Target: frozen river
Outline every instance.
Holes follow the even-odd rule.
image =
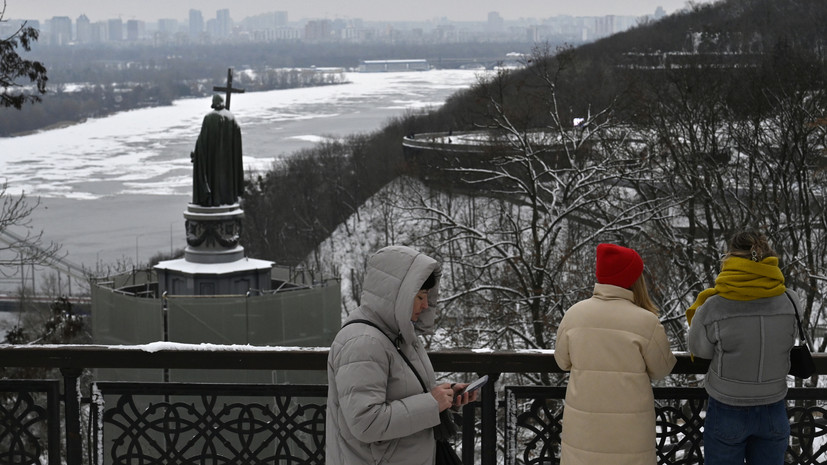
[[[172,106],[129,111],[67,127],[14,138],[0,138],[0,177],[7,182],[9,194],[24,192],[31,198],[40,198],[40,204],[32,219],[32,228],[43,231],[45,239],[62,244],[68,260],[91,269],[118,261],[144,262],[157,252],[185,247],[183,212],[191,197],[191,166],[189,154],[194,147],[203,117],[210,109],[211,98],[177,100]],[[324,87],[239,94],[232,95],[232,110],[242,128],[245,170],[267,170],[277,160],[325,139],[377,130],[391,118],[410,110],[441,106],[448,96],[475,83],[479,72],[464,70],[434,70],[420,73],[346,73],[348,84]]]

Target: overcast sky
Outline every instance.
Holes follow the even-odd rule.
[[[444,17],[456,21],[486,21],[488,12],[496,11],[506,20],[525,18],[544,18],[563,14],[579,16],[624,15],[638,16],[653,13],[659,5],[671,13],[686,6],[686,0],[411,0],[403,2],[390,0],[6,0],[5,19],[31,19],[44,20],[56,16],[68,16],[74,20],[81,14],[85,14],[92,22],[119,17],[124,20],[134,19],[152,21],[162,18],[186,19],[190,8],[201,10],[205,19],[213,18],[218,9],[229,8],[231,17],[235,20],[261,13],[275,11],[287,11],[289,20],[294,21],[304,18],[361,18],[367,20],[386,20],[390,21],[425,20]],[[696,0],[695,3],[706,3],[713,0]]]

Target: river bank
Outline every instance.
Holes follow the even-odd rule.
[[[13,196],[24,192],[31,199],[40,198],[41,203],[31,217],[31,228],[44,231],[44,240],[62,244],[67,260],[91,270],[103,270],[117,263],[144,263],[154,254],[186,247],[183,212],[191,198],[192,168],[189,156],[210,103],[207,99],[183,99],[170,106],[130,111],[68,127],[15,138],[0,138],[0,172]],[[269,170],[283,158],[328,139],[377,130],[391,119],[407,112],[441,106],[450,95],[475,83],[479,73],[465,70],[432,71],[412,73],[356,73],[347,76],[350,83],[341,85],[233,95],[232,109],[241,126],[244,145],[244,166],[247,173]]]

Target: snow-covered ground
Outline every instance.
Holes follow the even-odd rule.
[[[19,319],[19,313],[15,312],[0,311],[0,341],[5,340],[6,333],[17,324]]]

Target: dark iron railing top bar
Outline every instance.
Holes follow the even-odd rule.
[[[165,343],[128,346],[84,345],[0,345],[0,366],[14,367],[89,368],[192,368],[201,369],[290,370],[314,370],[325,371],[328,347],[266,347],[260,346]],[[496,351],[473,349],[430,350],[429,355],[435,369],[440,372],[492,373],[518,373],[561,372],[554,359],[553,350]],[[691,357],[687,352],[676,352],[677,362],[672,374],[700,374],[706,372],[708,361]],[[827,353],[813,353],[818,374],[827,374]]]
[[[132,463],[144,456],[142,451],[156,450],[155,463],[169,462],[170,454],[200,461],[202,448],[228,448],[220,454],[231,463],[269,463],[272,457],[290,458],[291,463],[324,464],[324,384],[141,382],[109,382],[93,379],[87,387],[78,382],[86,369],[156,369],[326,371],[328,347],[274,347],[156,342],[143,345],[0,345],[0,367],[59,368],[63,382],[49,381],[51,390],[45,405],[40,400],[38,380],[14,381],[0,380],[0,390],[15,399],[13,411],[0,412],[0,431],[17,431],[31,438],[49,439],[18,442],[11,453],[32,458],[19,463],[37,463],[45,450],[62,450],[48,455],[54,464],[61,455],[69,465],[92,463]],[[464,463],[513,463],[521,455],[526,464],[557,463],[564,386],[509,386],[499,375],[510,373],[561,373],[551,350],[499,351],[480,349],[453,349],[428,352],[436,371],[454,377],[473,373],[489,375],[492,381],[484,386],[481,401],[463,408],[461,451]],[[699,463],[697,428],[703,423],[700,413],[707,394],[699,387],[655,387],[658,415],[661,420],[659,463]],[[790,450],[793,464],[825,463],[827,447],[813,442],[827,431],[826,388],[790,388],[788,408],[794,433]],[[709,363],[679,351],[673,375],[705,374]],[[239,437],[238,422],[255,423],[256,435]],[[814,354],[818,375],[827,374],[827,354]],[[204,435],[192,435],[189,416],[200,431],[209,431],[210,441],[191,443]],[[246,446],[262,440],[270,449],[262,455]],[[159,434],[183,439],[163,446],[155,438]],[[29,424],[48,426],[49,434],[27,430]],[[65,435],[55,432],[62,411]],[[267,399],[235,401],[236,396]],[[64,387],[58,401],[57,382]],[[499,421],[504,405],[507,418]],[[83,417],[87,405],[91,421]],[[692,415],[683,415],[687,405]],[[674,461],[680,454],[687,460]],[[694,450],[682,447],[694,443]],[[171,421],[185,415],[189,419]]]

